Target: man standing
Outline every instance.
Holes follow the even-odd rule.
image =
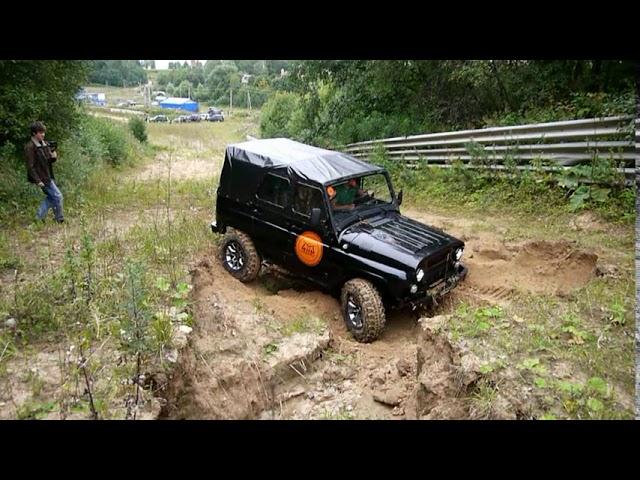
[[[25,146],[25,155],[27,168],[28,180],[33,183],[37,184],[42,190],[45,196],[38,210],[37,215],[38,219],[44,221],[49,209],[53,209],[56,221],[61,224],[64,220],[63,209],[63,196],[54,181],[53,168],[52,164],[57,160],[57,152],[44,140],[46,129],[45,125],[41,121],[36,121],[31,126],[31,139]]]

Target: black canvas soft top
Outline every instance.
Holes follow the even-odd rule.
[[[322,185],[327,185],[341,178],[383,171],[383,169],[346,154],[312,146],[284,138],[253,140],[229,145],[226,150],[225,163],[247,162],[253,165],[271,170],[276,170],[286,169],[290,177],[294,176],[307,181],[316,182]]]

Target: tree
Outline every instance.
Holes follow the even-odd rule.
[[[209,96],[212,101],[219,103],[224,99],[229,98],[229,91],[232,87],[237,91],[240,85],[240,75],[236,66],[224,63],[213,68],[206,80],[205,86],[209,92]]]
[[[196,88],[193,94],[194,101],[195,100],[200,101],[200,102],[208,100],[208,96],[207,91],[203,84],[201,82]]]
[[[91,66],[87,61],[60,61],[54,60],[34,61],[0,60],[0,146],[10,143],[16,146],[21,146],[29,136],[29,125],[36,120],[42,120],[48,127],[48,137],[60,140],[68,136],[76,126],[80,117],[75,96],[87,79]]]
[[[92,69],[88,77],[90,82],[120,86],[127,86],[136,85],[147,80],[147,74],[139,61],[131,60],[107,60],[91,61]]]
[[[277,91],[291,91],[300,95],[299,110],[296,114],[296,123],[309,140],[321,143],[325,141],[347,142],[390,136],[481,127],[489,121],[525,123],[527,115],[545,111],[550,113],[536,116],[536,121],[582,117],[614,111],[625,113],[632,88],[632,62],[609,60],[482,60],[478,61],[440,60],[418,61],[413,60],[367,61],[322,60],[318,61],[294,61],[287,64],[288,76],[270,81],[270,87]],[[603,98],[611,98],[607,105]]]
[[[291,121],[294,113],[298,108],[299,102],[299,98],[296,94],[287,92],[277,92],[263,107],[261,115],[261,136],[264,138],[272,138],[282,136],[288,137],[295,136],[291,126]]]
[[[184,80],[178,85],[177,89],[179,93],[180,97],[184,97],[188,95],[191,95],[191,91],[193,90],[193,85],[188,80]]]

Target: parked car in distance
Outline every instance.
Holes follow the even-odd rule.
[[[156,115],[154,116],[149,118],[149,122],[168,122],[168,117],[165,115]]]
[[[175,117],[172,121],[172,123],[181,123],[188,122],[187,116],[181,115],[177,117]]]
[[[201,120],[201,118],[199,114],[192,114],[188,116],[188,121],[195,122],[200,122]]]
[[[199,114],[201,120],[207,120],[208,114],[206,113],[203,113]]]
[[[223,122],[224,120],[224,116],[222,110],[214,108],[210,108],[208,111],[207,116],[207,121],[218,121]]]

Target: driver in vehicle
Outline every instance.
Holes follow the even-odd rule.
[[[356,199],[367,195],[367,191],[361,190],[358,186],[358,179],[354,178],[344,184],[338,185],[334,189],[331,187],[335,192],[334,196],[330,195],[332,208],[336,210],[348,210],[354,208]]]

